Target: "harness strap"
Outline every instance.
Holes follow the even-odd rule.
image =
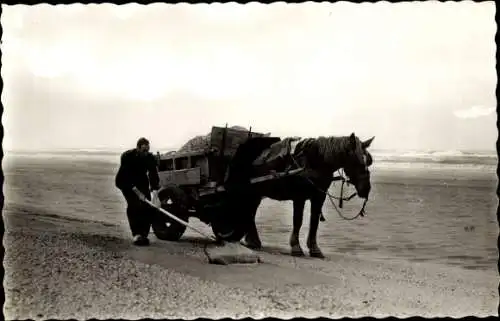
[[[343,189],[345,181],[343,180],[342,179],[341,189],[339,203],[339,208],[343,208]]]
[[[336,197],[332,195],[327,191],[324,191],[318,187],[314,183],[313,181],[306,176],[305,178],[309,181],[309,183],[321,192],[328,196],[331,203],[338,214],[342,219],[347,220],[353,220],[359,217],[364,217],[366,214],[365,209],[368,199],[365,199],[363,205],[361,209],[356,216],[350,218],[343,216],[335,204],[333,199],[339,199],[339,206],[341,209],[343,205],[343,201],[348,201],[358,194],[356,192],[347,198],[344,198],[342,194],[343,190],[343,186],[346,180],[343,176],[335,177],[334,176],[333,181],[342,180],[341,193],[341,197]],[[294,156],[290,155],[291,158],[294,162],[297,167],[300,167]],[[320,215],[320,221],[324,222],[326,220],[322,212]]]

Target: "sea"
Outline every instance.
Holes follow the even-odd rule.
[[[374,159],[373,168],[392,168],[396,169],[413,168],[436,168],[440,169],[449,168],[454,168],[495,170],[498,162],[498,156],[496,151],[462,151],[458,150],[436,151],[431,150],[423,151],[399,150],[376,150],[369,150]],[[69,149],[47,150],[38,150],[24,151],[20,150],[4,151],[5,156],[12,156],[35,157],[61,159],[87,159],[104,160],[118,163],[120,155],[123,151],[115,149],[88,149]],[[163,154],[176,150],[171,148],[160,151],[154,151],[154,154],[158,153]]]

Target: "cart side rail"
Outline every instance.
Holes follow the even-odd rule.
[[[160,184],[162,187],[170,185],[176,185],[180,186],[185,185],[200,185],[202,180],[201,175],[201,167],[195,167],[193,168],[189,168],[176,170],[162,171],[159,172]]]

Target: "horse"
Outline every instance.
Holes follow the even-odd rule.
[[[232,197],[246,215],[241,218],[246,230],[245,240],[248,247],[255,249],[261,248],[261,243],[255,222],[255,216],[263,198],[267,198],[279,201],[286,201],[291,200],[293,204],[293,228],[289,241],[292,256],[305,256],[299,241],[299,234],[302,226],[305,201],[310,200],[310,227],[307,241],[307,245],[311,257],[325,258],[317,243],[317,233],[323,205],[326,198],[326,194],[333,180],[333,173],[342,168],[350,181],[355,187],[358,196],[367,200],[371,189],[369,166],[372,164],[372,158],[367,150],[373,141],[375,136],[363,142],[353,133],[348,136],[334,136],[302,139],[289,137],[279,141],[271,137],[252,138],[240,146],[228,168],[226,183],[227,189],[232,191]],[[252,185],[249,180],[253,177],[260,176],[269,171],[286,171],[303,166],[304,171],[298,174],[290,175]],[[288,147],[288,151],[269,166],[256,166],[256,157],[273,148],[277,150]]]

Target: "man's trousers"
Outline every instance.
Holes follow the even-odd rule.
[[[164,222],[162,214],[156,209],[150,205],[145,202],[141,201],[137,195],[131,190],[129,191],[122,191],[127,203],[127,207],[126,211],[129,224],[131,231],[133,236],[140,235],[147,238],[151,227],[154,222]],[[151,196],[149,191],[145,191],[141,190],[141,191],[145,196],[148,200],[151,200]]]

